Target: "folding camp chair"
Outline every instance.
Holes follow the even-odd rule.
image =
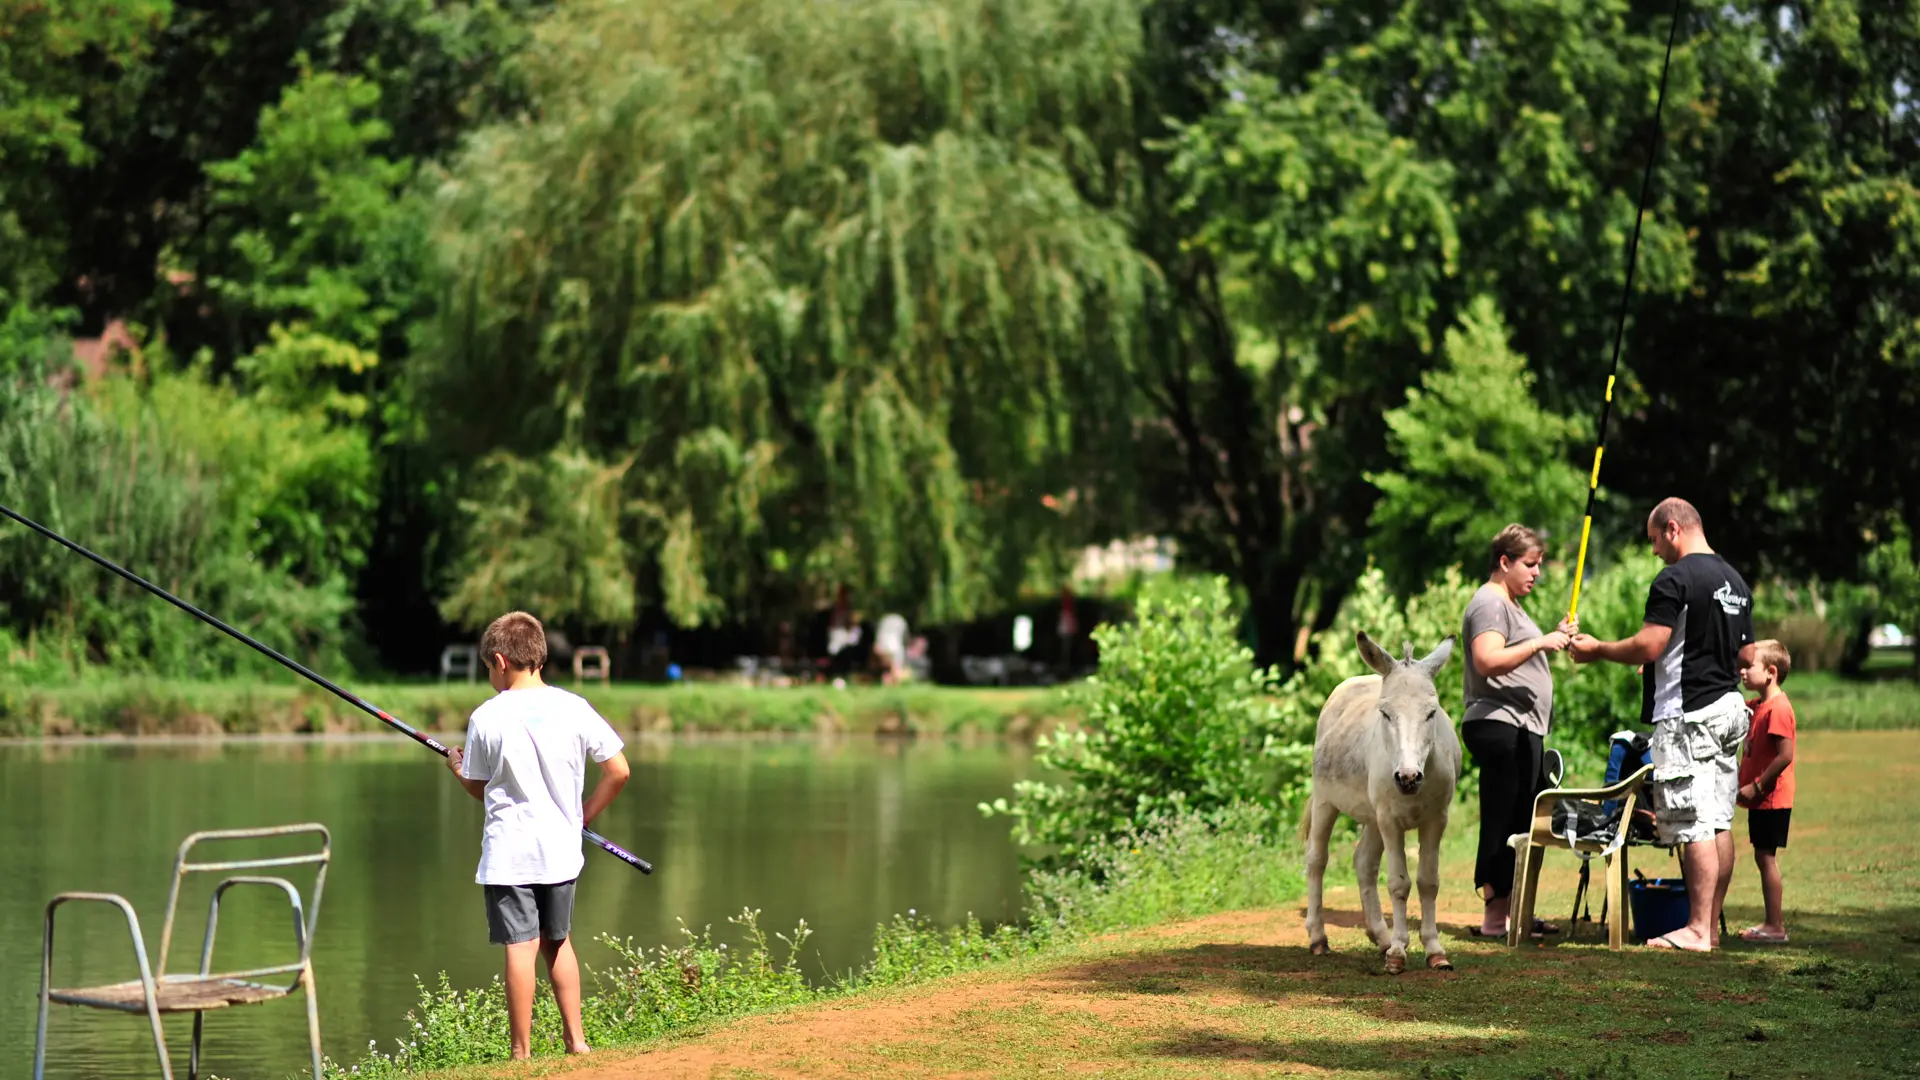
[[[1585,862],[1598,855],[1607,862],[1606,903],[1614,915],[1608,920],[1610,949],[1621,949],[1625,942],[1627,859],[1627,841],[1640,786],[1653,770],[1649,764],[1611,786],[1590,789],[1550,788],[1536,795],[1531,831],[1512,835],[1509,842],[1516,854],[1508,944],[1515,947],[1525,940],[1533,923],[1539,874],[1546,850],[1563,846],[1577,854]],[[1618,801],[1618,816],[1607,812],[1605,804]],[[1585,828],[1579,809],[1588,807]]]
[[[198,1080],[204,1013],[211,1009],[266,1002],[304,988],[313,1077],[322,1080],[319,1020],[310,952],[330,851],[330,834],[323,824],[304,824],[276,827],[198,832],[189,836],[178,849],[157,962],[150,966],[137,915],[131,904],[117,894],[74,892],[58,894],[46,908],[34,1071],[35,1080],[44,1077],[49,1009],[51,1002],[147,1015],[164,1080],[174,1080],[161,1021],[162,1013],[193,1012],[194,1020],[188,1078]],[[126,917],[140,978],[116,984],[70,989],[52,988],[53,939],[56,909],[69,901],[91,901],[116,905]],[[290,901],[297,961],[263,968],[215,973],[211,967],[221,899],[230,886],[259,885],[279,888]],[[213,890],[197,973],[167,974],[167,962],[183,878],[189,873],[262,869],[307,864],[317,865],[309,906],[303,907],[300,891],[283,877],[240,875],[226,877]],[[188,862],[193,847],[203,842],[258,838],[317,833],[319,849],[291,855],[216,862]],[[285,985],[260,980],[276,975],[293,975]]]

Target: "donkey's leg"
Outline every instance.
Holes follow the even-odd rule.
[[[1444,810],[1435,818],[1419,825],[1419,859],[1417,880],[1422,912],[1422,939],[1428,967],[1450,971],[1453,967],[1446,957],[1438,929],[1437,897],[1439,881],[1440,844],[1448,821]]]
[[[1397,974],[1404,969],[1409,934],[1406,909],[1411,885],[1407,867],[1404,830],[1393,824],[1382,824],[1380,831],[1384,844],[1388,870],[1388,886],[1393,912],[1392,935],[1386,949],[1386,965],[1388,972]]]
[[[1306,843],[1306,873],[1307,883],[1306,928],[1312,955],[1329,952],[1323,921],[1322,906],[1324,872],[1328,862],[1328,843],[1339,812],[1330,802],[1324,802],[1316,798],[1310,800],[1307,810],[1308,824]]]
[[[1364,826],[1354,850],[1354,865],[1362,903],[1363,917],[1374,944],[1384,950],[1389,944],[1389,934],[1383,918],[1378,892],[1380,862],[1383,845],[1381,833],[1376,826],[1369,824]]]

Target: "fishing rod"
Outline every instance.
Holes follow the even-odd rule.
[[[275,649],[126,569],[0,503],[0,513],[155,595],[292,670],[335,695],[444,757],[450,752],[448,747]],[[628,851],[589,828],[582,828],[582,834],[587,840],[645,874],[652,874],[653,864]]]
[[[1675,0],[1663,62],[1647,157],[1628,254],[1628,263],[1618,316],[1610,370],[1598,426],[1575,575],[1567,618],[1572,621],[1577,615],[1603,453],[1630,302],[1643,216],[1660,144],[1661,120],[1672,53],[1677,30],[1682,20],[1684,0]]]

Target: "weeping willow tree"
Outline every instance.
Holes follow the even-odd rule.
[[[481,131],[439,190],[437,230],[450,284],[426,377],[436,444],[460,460],[479,461],[446,615],[470,625],[537,594],[554,617],[607,626],[631,622],[634,591],[684,625],[757,615],[820,597],[835,583],[934,621],[968,616],[990,595],[1008,595],[1031,566],[1074,532],[1060,520],[1074,480],[1119,467],[1101,448],[1125,444],[1130,368],[1156,277],[1131,244],[1123,210],[1137,181],[1129,72],[1142,43],[1136,0],[596,0],[566,5],[543,27],[527,61],[538,107],[531,118]],[[556,590],[543,548],[598,583]],[[596,477],[593,493],[573,489],[579,475]]]

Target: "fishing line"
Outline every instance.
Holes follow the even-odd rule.
[[[405,723],[273,648],[126,569],[50,529],[21,515],[5,505],[0,505],[0,513],[159,597],[276,661],[444,757],[449,753],[448,747],[421,731]],[[590,829],[582,828],[583,836],[597,846],[644,873],[652,874],[651,864]]]
[[[1642,220],[1660,145],[1661,121],[1673,46],[1682,17],[1684,0],[1675,0],[1663,62],[1647,157],[1628,254],[1628,262],[1618,315],[1611,365],[1598,426],[1577,562],[1568,615],[1569,620],[1576,618],[1604,448],[1635,272]]]

